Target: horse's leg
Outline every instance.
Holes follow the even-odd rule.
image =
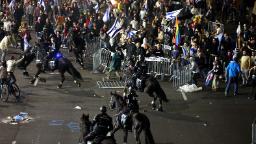
[[[124,135],[123,140],[123,144],[127,144],[128,134],[128,130],[127,129],[123,129]]]
[[[67,72],[71,75],[74,80],[74,83],[79,87],[81,87],[81,83],[79,82],[78,82],[77,78],[76,78],[74,73],[72,72],[72,68],[75,68],[72,66],[73,67],[70,66],[67,70]]]
[[[159,108],[157,110],[162,112],[163,111],[162,104],[162,100],[163,99],[159,98]]]
[[[149,95],[153,97],[153,101],[151,103],[153,111],[154,110],[156,110],[156,103],[155,102],[157,98],[155,97],[157,96],[154,96],[153,92],[152,95]]]
[[[140,137],[140,135],[142,131],[142,127],[141,126],[137,126],[137,127],[134,131],[134,135],[136,140],[136,144],[141,144]]]
[[[83,51],[81,49],[79,56],[80,54],[80,60],[82,69],[84,69],[84,64],[83,55]]]
[[[61,88],[63,83],[65,79],[64,72],[60,72],[61,77],[61,81],[58,85],[57,88]]]

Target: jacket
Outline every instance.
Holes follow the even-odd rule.
[[[227,67],[226,70],[226,77],[233,78],[233,77],[237,77],[239,74],[241,70],[239,64],[235,61],[230,61],[230,62]]]
[[[10,36],[5,36],[0,43],[0,49],[2,50],[6,50],[11,46],[12,42],[13,41],[11,36],[9,35]]]

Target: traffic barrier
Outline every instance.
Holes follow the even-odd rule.
[[[148,74],[152,74],[152,73],[157,76],[161,75],[165,76],[169,76],[171,74],[170,71],[170,59],[161,57],[147,57],[149,58],[145,58],[145,60],[147,63],[148,70],[147,71]]]
[[[93,54],[93,71],[103,72],[106,68],[107,67],[109,66],[111,59],[111,51],[101,48],[102,49],[100,49],[96,52]]]
[[[189,70],[189,65],[185,65],[187,66],[178,67],[177,69],[172,70],[172,74],[170,80],[172,82],[172,86],[176,88],[190,82],[192,79],[192,73],[190,69]]]
[[[192,78],[191,70],[189,69],[189,65],[184,65],[184,66],[175,61],[171,62],[170,59],[161,57],[147,57],[149,58],[145,58],[145,60],[147,64],[148,70],[147,69],[147,74],[152,74],[152,73],[156,76],[171,76],[170,81],[172,82],[172,86],[177,88],[178,87],[190,82]],[[105,70],[109,65],[111,61],[111,54],[112,52],[108,50],[102,48],[97,51],[93,56],[93,68],[94,72],[104,72]],[[99,86],[102,87],[109,87],[107,86]]]
[[[84,59],[84,63],[88,69],[89,66],[90,67],[94,67],[92,66],[91,66],[94,60],[93,56],[100,48],[101,50],[101,41],[99,37],[96,37],[90,40],[85,40],[85,49],[83,55]]]
[[[98,84],[99,88],[105,89],[109,89],[109,88],[113,89],[118,88],[116,89],[121,89],[125,88],[125,84],[124,81],[97,81],[97,86]]]

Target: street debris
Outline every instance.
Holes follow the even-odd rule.
[[[74,109],[80,110],[83,109],[79,106],[76,106]]]
[[[205,127],[209,126],[208,125],[207,122],[203,123],[204,128]]]
[[[188,92],[192,92],[201,91],[202,89],[202,87],[198,87],[194,84],[190,85],[189,84],[185,84],[185,85],[179,87],[178,91],[182,91],[186,93]]]
[[[28,115],[29,114],[25,112],[21,112],[17,115],[13,116],[9,116],[1,120],[2,123],[11,124],[13,125],[20,124],[28,123],[34,119]]]

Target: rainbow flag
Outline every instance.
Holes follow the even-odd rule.
[[[175,28],[176,26],[175,37],[175,44],[177,47],[180,43],[181,39],[179,27],[178,20],[176,16]]]

